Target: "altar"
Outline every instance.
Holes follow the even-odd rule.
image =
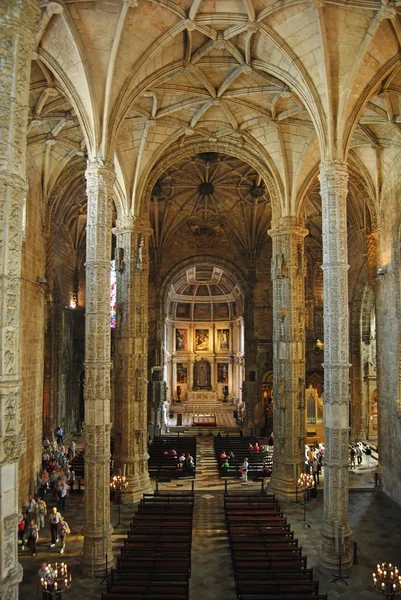
[[[217,401],[217,396],[216,392],[212,391],[208,391],[203,390],[199,391],[188,391],[187,396],[187,400],[189,401],[200,402],[205,402],[209,401],[212,402]]]
[[[192,415],[192,426],[216,426],[216,415],[214,414],[196,414]]]

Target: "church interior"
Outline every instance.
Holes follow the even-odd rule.
[[[340,527],[344,573],[352,569],[355,499],[351,500],[350,445],[358,440],[374,448],[373,468],[363,475],[371,486],[374,472],[380,484],[380,513],[399,524],[401,501],[401,205],[397,199],[401,189],[401,0],[1,0],[0,5],[0,132],[1,256],[0,433],[0,600],[17,600],[25,566],[17,543],[17,517],[28,497],[37,492],[44,440],[62,426],[65,440],[77,439],[85,457],[84,500],[80,509],[80,572],[89,578],[100,577],[114,565],[116,542],[111,523],[110,464],[128,480],[123,513],[156,487],[148,468],[149,440],[183,431],[182,415],[199,435],[198,446],[208,453],[202,428],[265,440],[274,432],[273,467],[268,490],[290,507],[296,500],[298,478],[305,469],[305,443],[324,444],[324,475],[316,511],[320,530],[304,531],[321,574],[338,570],[338,532]]]

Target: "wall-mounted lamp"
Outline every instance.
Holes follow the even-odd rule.
[[[43,277],[39,277],[39,275],[36,280],[38,284],[46,285],[47,283],[47,279]]]
[[[319,339],[317,339],[316,342],[316,348],[320,350],[324,350],[324,342],[323,342]]]
[[[69,308],[71,309],[75,309],[76,307],[76,302],[74,300],[70,300]]]
[[[385,266],[379,267],[377,270],[376,275],[378,276],[382,276],[387,274],[388,272],[388,267],[386,264]]]

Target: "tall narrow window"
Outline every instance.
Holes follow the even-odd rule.
[[[26,198],[25,196],[24,201],[22,208],[22,220],[21,224],[22,234],[22,241],[25,241],[26,229]]]
[[[111,261],[110,280],[110,324],[111,328],[116,328],[116,287],[117,283],[116,278],[116,274],[115,261],[113,260]]]

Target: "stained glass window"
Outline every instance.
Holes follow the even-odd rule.
[[[116,286],[117,284],[116,279],[116,275],[115,260],[111,261],[110,280],[110,324],[111,328],[116,328]]]

